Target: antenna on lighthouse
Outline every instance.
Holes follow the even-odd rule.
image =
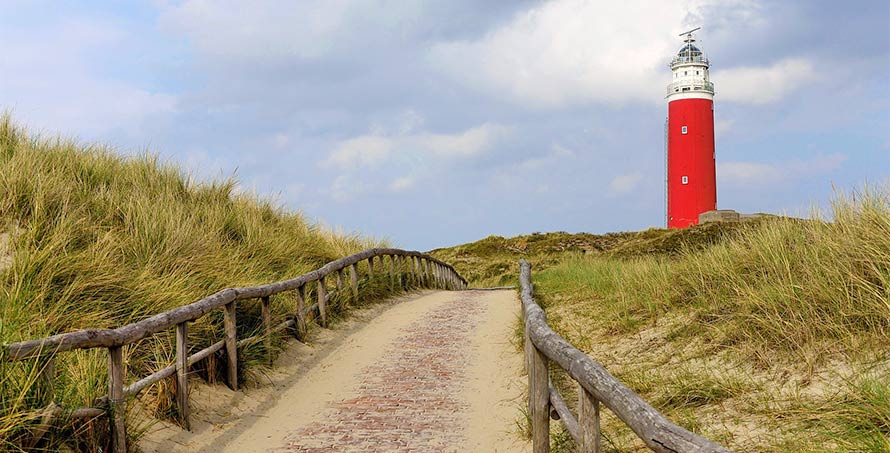
[[[701,29],[701,27],[697,27],[693,29],[682,33],[677,36],[687,36],[685,37],[684,42],[690,43],[696,41],[693,37],[693,33]]]

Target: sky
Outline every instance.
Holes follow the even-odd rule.
[[[665,90],[672,77],[667,64],[682,43],[678,33],[700,25],[699,44],[710,59],[715,102],[718,208],[805,216],[812,207],[827,207],[834,192],[890,180],[890,5],[885,0],[848,2],[803,0],[526,1],[514,0],[321,0],[47,1],[1,0],[0,5],[0,107],[33,132],[108,144],[124,156],[149,152],[180,164],[198,179],[237,177],[240,191],[256,193],[332,227],[383,238],[400,247],[423,250],[473,241],[491,235],[507,236],[552,231],[605,233],[664,226],[664,152]]]

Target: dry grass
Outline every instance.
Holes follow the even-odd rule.
[[[226,287],[259,284],[300,275],[329,261],[380,244],[374,240],[332,232],[306,221],[301,214],[286,211],[265,200],[239,193],[234,179],[199,184],[175,167],[148,155],[126,159],[101,146],[88,146],[64,139],[32,137],[7,117],[0,118],[0,270],[0,343],[7,343],[85,328],[113,328],[198,299]],[[0,450],[17,450],[27,433],[26,411],[49,403],[34,382],[41,363],[33,361],[11,364],[0,361]],[[61,354],[57,362],[56,402],[68,407],[89,406],[106,391],[106,357],[101,349]],[[173,333],[162,333],[125,350],[129,379],[146,375],[173,362]],[[189,327],[190,343],[199,348],[221,338],[221,313],[210,314]],[[149,391],[141,403],[163,417],[171,414],[170,389],[158,384]],[[91,426],[86,431],[68,431],[59,436],[71,449],[96,449],[99,426]],[[239,304],[239,335],[248,335],[259,330],[259,304]],[[262,344],[241,351],[246,369],[263,362]],[[296,304],[292,294],[273,297],[273,312],[283,316]],[[56,449],[60,443],[41,446]]]
[[[555,329],[606,366],[615,375],[678,423],[740,451],[845,451],[890,452],[890,282],[890,187],[883,185],[851,194],[837,194],[829,221],[816,220],[772,219],[719,243],[675,255],[618,259],[601,255],[564,257],[561,263],[534,275],[537,297],[545,307]],[[628,430],[612,419],[605,427],[610,451],[636,451],[641,445]],[[563,434],[557,443],[571,446]]]

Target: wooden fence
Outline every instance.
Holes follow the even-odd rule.
[[[40,339],[4,345],[0,351],[0,360],[15,361],[30,359],[42,361],[40,380],[49,394],[51,401],[54,376],[54,355],[75,349],[108,348],[109,389],[107,396],[100,399],[94,407],[65,410],[53,403],[43,411],[43,423],[37,433],[45,433],[54,418],[62,413],[71,418],[92,418],[106,415],[110,417],[112,452],[127,452],[124,402],[152,384],[175,376],[177,409],[184,427],[189,429],[188,373],[191,366],[221,350],[225,353],[227,385],[233,389],[238,389],[238,348],[252,342],[261,340],[267,343],[266,351],[270,350],[272,334],[287,329],[296,329],[298,337],[305,331],[308,318],[315,315],[323,326],[327,321],[327,303],[333,294],[326,289],[325,278],[335,273],[337,290],[345,290],[343,273],[348,267],[352,299],[359,299],[359,263],[368,260],[367,275],[374,278],[376,260],[380,262],[380,272],[388,273],[392,283],[401,287],[403,276],[411,285],[456,290],[465,289],[468,283],[448,264],[423,253],[396,249],[374,248],[331,262],[321,268],[292,279],[259,286],[225,289],[203,299],[115,329],[97,329],[81,330]],[[176,328],[176,350],[174,363],[129,385],[125,385],[123,347],[170,328]],[[217,309],[223,310],[225,339],[189,355],[188,324]],[[238,340],[236,333],[236,300],[259,299],[262,303],[263,331],[261,335]],[[296,291],[297,303],[287,320],[273,326],[269,297],[287,291]],[[316,282],[316,302],[307,308],[307,285]]]
[[[547,325],[545,312],[534,302],[531,278],[531,266],[526,260],[520,260],[520,287],[523,318],[525,327],[525,349],[529,383],[528,409],[532,424],[534,453],[549,452],[550,443],[549,422],[551,417],[560,420],[578,445],[578,451],[584,453],[597,453],[602,452],[600,426],[600,404],[605,405],[641,439],[651,450],[662,453],[677,452],[730,453],[725,447],[673,424],[653,407],[606,371],[604,367],[570,344]],[[551,384],[549,374],[549,361],[553,361],[579,384],[577,419],[559,393]]]

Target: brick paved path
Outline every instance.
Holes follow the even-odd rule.
[[[457,396],[463,391],[467,380],[466,371],[474,351],[472,336],[487,309],[480,293],[463,292],[455,294],[455,301],[440,306],[402,329],[401,334],[385,348],[377,361],[359,371],[358,385],[342,399],[331,402],[320,419],[290,434],[287,445],[280,450],[299,452],[369,451],[436,452],[455,451],[465,442],[463,424],[468,404]]]

